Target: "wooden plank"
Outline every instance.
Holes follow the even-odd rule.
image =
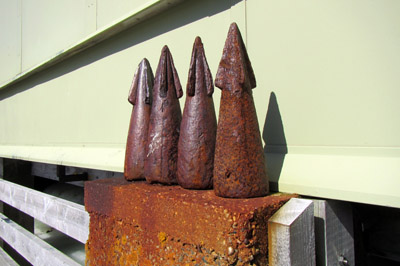
[[[299,266],[316,266],[315,255],[314,219],[313,201],[309,200],[292,198],[280,209],[271,217],[268,223],[269,263],[270,266],[290,266],[294,265]]]
[[[46,224],[83,243],[86,243],[89,231],[89,214],[85,211],[84,206],[43,193],[3,180],[0,180],[0,199],[4,202],[20,210]]]
[[[25,258],[34,265],[47,265],[51,266],[58,265],[71,265],[75,266],[80,265],[73,260],[36,236],[32,234],[14,222],[4,215],[0,213],[0,234],[1,238],[5,241],[21,254]]]
[[[345,202],[330,200],[313,200],[314,202],[315,227],[316,245],[316,256],[317,264],[322,266],[339,265],[355,265],[353,227],[352,210],[351,205]]]
[[[31,170],[32,166],[31,162],[27,161],[8,159],[4,158],[4,180],[26,187],[30,188],[34,188],[34,179],[31,174]],[[14,207],[10,205],[4,204],[2,213],[11,219],[24,228],[32,233],[34,232],[34,219],[30,216]],[[10,246],[6,243],[4,243],[3,248],[19,265],[24,266],[30,266],[29,262],[28,262]]]
[[[4,163],[4,180],[30,188],[33,188],[34,184],[34,180],[31,174],[31,168],[32,164],[30,162],[18,160],[8,159],[3,159]],[[35,231],[34,230],[34,219],[28,215],[11,206],[4,205],[4,209],[3,213],[11,219],[23,227],[31,232]],[[10,251],[6,248],[6,252]]]
[[[18,265],[4,250],[0,248],[0,265],[7,266],[18,266]]]

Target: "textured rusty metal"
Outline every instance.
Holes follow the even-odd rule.
[[[177,182],[176,174],[177,170],[178,145],[180,126],[182,116],[179,102],[179,98],[182,97],[183,93],[177,72],[174,65],[172,56],[167,46],[163,46],[158,66],[156,71],[153,92],[153,99],[150,117],[147,144],[147,151],[144,170],[146,179],[149,183],[176,184]]]
[[[263,196],[269,192],[269,187],[267,174],[258,121],[252,94],[252,90],[256,85],[256,81],[247,52],[237,25],[234,22],[230,27],[223,51],[222,58],[219,65],[215,81],[215,85],[222,90],[215,152],[213,185],[216,195],[223,197],[236,198],[243,198]]]
[[[196,189],[207,189],[212,187],[212,182],[214,158],[216,131],[217,124],[213,99],[212,96],[214,90],[211,73],[207,63],[203,46],[199,36],[194,41],[187,85],[186,99],[180,131],[180,136],[178,146],[177,179],[180,185],[185,188]]]
[[[126,147],[124,170],[124,176],[126,180],[135,180],[144,179],[144,163],[146,156],[147,138],[152,99],[152,93],[154,81],[153,72],[147,59],[143,59],[139,65],[134,75],[133,81],[129,92],[128,101],[133,105]]]
[[[86,247],[86,266],[117,265],[220,265],[234,265],[238,266],[251,265],[268,265],[268,219],[288,200],[297,195],[278,194],[270,196],[247,199],[235,200],[217,197],[212,190],[187,190],[177,186],[164,186],[156,184],[151,185],[141,181],[133,182],[127,182],[122,178],[112,178],[100,180],[85,182],[85,206],[90,215],[90,232]]]

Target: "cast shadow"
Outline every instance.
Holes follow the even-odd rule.
[[[25,79],[0,90],[0,100],[5,99],[41,84],[93,63],[103,58],[141,43],[201,19],[215,15],[229,9],[243,0],[216,1],[212,0],[188,0],[174,6],[169,9],[123,31],[108,39],[77,53],[76,54],[37,73],[33,74]],[[160,53],[162,46],[160,50],[154,52]],[[132,63],[137,65],[137,62]]]
[[[265,143],[264,150],[267,168],[267,172],[269,177],[270,187],[270,191],[279,191],[279,187],[278,183],[281,173],[285,157],[288,151],[287,146],[284,130],[283,124],[276,95],[274,92],[271,92],[262,136]]]

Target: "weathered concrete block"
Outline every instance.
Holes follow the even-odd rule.
[[[288,195],[278,194],[259,198],[245,199],[231,199],[215,197],[213,190],[186,190],[178,186],[151,185],[140,181],[132,183],[126,181],[122,177],[88,182],[85,187],[85,206],[90,215],[90,233],[86,248],[87,265],[190,265],[267,265],[268,259],[268,227],[268,219],[287,201],[296,195]]]

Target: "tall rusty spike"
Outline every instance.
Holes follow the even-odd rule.
[[[180,125],[182,117],[181,110],[178,98],[182,97],[182,90],[178,75],[174,66],[172,56],[167,46],[164,45],[156,72],[153,90],[153,100],[150,119],[147,143],[147,152],[145,162],[145,174],[146,180],[150,183],[158,182],[164,184],[173,184],[177,183],[176,173],[177,171],[178,144]]]
[[[222,92],[217,133],[214,164],[214,191],[217,196],[233,198],[243,198],[263,196],[267,194],[269,190],[268,178],[266,172],[264,156],[258,122],[251,89],[256,86],[254,74],[243,42],[237,26],[234,22],[231,24],[216,77],[215,83],[217,87],[221,88]]]
[[[213,86],[212,77],[206,59],[203,46],[200,37],[197,37],[193,46],[192,56],[191,60],[187,85],[187,94],[180,131],[180,136],[178,146],[178,168],[177,172],[178,182],[183,188],[198,189],[206,189],[212,187],[212,182],[216,132],[217,123],[212,95],[213,91]]]
[[[132,111],[126,147],[124,170],[124,176],[126,180],[133,180],[144,179],[144,162],[146,155],[146,150],[147,146],[146,143],[149,123],[151,107],[152,92],[154,80],[153,73],[149,63],[147,59],[143,59],[140,63],[135,73],[129,94],[128,101],[134,106]]]

